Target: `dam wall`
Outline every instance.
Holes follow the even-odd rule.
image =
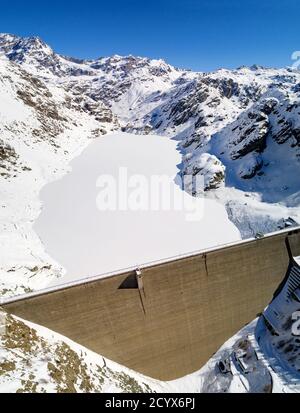
[[[289,258],[285,243],[287,236],[294,255],[300,255],[300,229],[277,233],[255,240],[235,244],[143,266],[139,274],[131,269],[112,276],[88,279],[54,289],[8,300],[1,306],[7,311],[20,317],[49,328],[114,361],[154,378],[165,380],[175,379],[200,369],[220,346],[245,325],[261,313],[272,298],[274,292],[286,274]]]

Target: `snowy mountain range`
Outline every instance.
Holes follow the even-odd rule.
[[[299,121],[300,73],[293,69],[269,69],[256,66],[227,70],[223,69],[212,73],[196,73],[175,68],[163,61],[131,56],[124,57],[116,56],[91,60],[80,60],[59,55],[39,38],[22,38],[10,35],[0,35],[0,50],[14,66],[21,68],[33,78],[68,95],[66,106],[70,106],[75,111],[88,113],[98,122],[114,123],[124,131],[142,134],[154,134],[171,136],[177,139],[183,157],[182,174],[204,174],[206,196],[216,197],[226,204],[230,216],[245,238],[259,232],[266,232],[300,221],[299,210],[300,198],[300,182],[297,178],[300,171],[300,125]],[[199,194],[199,188],[190,188],[194,194]]]
[[[291,68],[273,69],[256,66],[228,70],[222,69],[212,73],[198,73],[173,67],[164,61],[131,56],[115,56],[90,60],[77,59],[59,55],[37,37],[24,38],[7,34],[0,34],[0,289],[1,297],[14,295],[45,287],[56,277],[60,276],[62,269],[46,252],[32,225],[41,210],[39,194],[42,187],[66,174],[70,169],[70,161],[87,147],[91,140],[114,131],[122,131],[142,135],[147,134],[171,137],[177,141],[182,160],[180,175],[204,176],[204,188],[193,186],[186,188],[192,195],[214,199],[225,205],[230,219],[238,228],[244,238],[300,224],[300,72]],[[41,391],[65,390],[72,386],[78,391],[133,391],[175,391],[184,389],[211,391],[245,391],[243,381],[235,377],[235,381],[215,372],[216,362],[225,361],[242,348],[255,363],[255,322],[228,342],[200,373],[175,384],[160,383],[136,374],[90,353],[83,355],[83,349],[42,328],[12,317],[9,344],[2,345],[0,356],[1,385],[12,391],[33,391],[32,386]],[[72,361],[78,376],[60,377],[52,361],[58,357]],[[259,366],[260,378],[254,383],[246,383],[248,390],[269,392],[270,374],[263,366]],[[23,363],[27,361],[33,364],[26,377],[15,379],[15,371],[24,373]],[[11,341],[14,331],[24,331],[28,340],[27,344],[18,337]],[[21,359],[11,358],[11,349],[20,349]],[[34,352],[27,351],[28,343],[34,348]],[[37,377],[33,379],[32,372],[39,369]],[[47,382],[43,382],[45,375],[42,369],[47,370]]]
[[[230,219],[239,229],[243,238],[250,237],[300,223],[300,72],[293,69],[271,69],[254,66],[228,70],[222,69],[212,73],[198,73],[173,67],[164,61],[131,56],[115,56],[90,60],[75,59],[59,55],[37,37],[24,38],[7,34],[0,34],[0,154],[1,198],[0,221],[1,231],[0,242],[4,257],[0,265],[1,292],[14,293],[46,285],[59,270],[53,260],[45,253],[40,241],[32,229],[32,223],[40,212],[39,191],[47,183],[57,179],[69,170],[69,162],[88,145],[91,139],[113,131],[123,131],[138,134],[154,134],[171,137],[178,142],[178,149],[182,155],[180,175],[204,175],[205,189],[192,186],[185,189],[194,195],[216,199],[225,205]],[[17,262],[9,247],[13,242],[18,253]],[[7,272],[11,275],[7,283]]]

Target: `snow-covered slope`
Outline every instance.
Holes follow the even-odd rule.
[[[95,116],[84,110],[81,104],[74,101],[72,96],[59,86],[47,85],[4,57],[0,58],[0,175],[0,290],[1,296],[27,292],[34,289],[46,286],[52,278],[57,276],[61,269],[44,251],[44,247],[31,227],[40,210],[39,191],[46,183],[57,179],[69,170],[69,162],[75,156],[94,138],[114,129],[117,125],[113,116],[105,121],[98,122]],[[103,113],[111,112],[103,106]],[[102,104],[98,104],[98,109],[101,113]]]
[[[60,335],[40,326],[33,324],[10,315],[2,315],[2,320],[5,326],[0,337],[0,393],[81,393],[116,392],[127,393],[160,392],[169,391],[173,386],[148,378],[104,358]]]

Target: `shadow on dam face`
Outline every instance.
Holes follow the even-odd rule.
[[[294,255],[300,255],[300,229],[279,233],[257,240],[253,240],[214,250],[143,267],[140,274],[130,271],[106,278],[82,281],[82,283],[7,301],[2,307],[7,311],[18,316],[51,329],[110,359],[151,377],[163,380],[171,380],[193,372],[201,368],[219,347],[246,324],[253,320],[271,301],[273,294],[285,275],[289,260],[285,242],[287,235]]]

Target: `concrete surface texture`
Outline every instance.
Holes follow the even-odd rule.
[[[143,267],[138,275],[134,272],[127,272],[114,276],[60,289],[3,304],[4,309],[18,316],[56,331],[89,348],[117,362],[154,378],[165,380],[175,379],[200,369],[218,348],[229,338],[263,311],[272,298],[274,292],[284,277],[288,266],[289,259],[285,241],[288,235],[294,255],[300,255],[300,229],[288,232],[284,232],[260,239],[234,245],[163,263]]]

